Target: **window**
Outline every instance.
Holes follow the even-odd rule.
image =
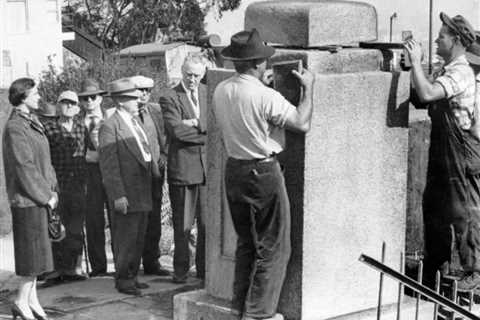
[[[15,34],[24,33],[28,31],[28,9],[26,0],[7,0],[6,5],[6,10],[7,24],[6,22],[7,33],[11,34]]]
[[[47,0],[46,3],[47,17],[47,21],[50,23],[57,23],[60,21],[60,17],[58,7],[58,0]]]

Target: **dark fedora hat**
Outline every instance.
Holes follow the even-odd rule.
[[[469,63],[472,64],[480,66],[480,31],[476,31],[475,34],[476,34],[476,38],[472,45],[468,48],[466,53],[466,57]]]
[[[443,12],[440,13],[440,18],[443,23],[456,32],[459,36],[463,45],[468,48],[475,40],[475,32],[471,24],[461,15],[457,15],[451,18]]]
[[[101,90],[99,85],[97,81],[93,79],[89,78],[86,78],[82,83],[80,92],[78,93],[78,97],[93,95],[102,95],[107,93],[107,91],[103,90]]]
[[[234,61],[249,60],[266,58],[270,57],[275,53],[275,49],[267,45],[262,41],[258,32],[256,29],[249,30],[242,31],[235,34],[231,37],[231,41],[229,46],[225,47],[221,52],[221,54],[225,59]]]

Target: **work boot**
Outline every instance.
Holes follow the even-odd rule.
[[[465,276],[457,283],[457,287],[459,291],[468,291],[473,290],[480,286],[480,272],[475,271],[470,274],[466,276]]]

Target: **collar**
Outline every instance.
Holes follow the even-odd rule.
[[[448,70],[456,67],[460,65],[469,65],[465,54],[462,54],[457,57],[449,63],[448,64],[443,66],[443,69]]]
[[[103,118],[103,114],[101,108],[95,110],[94,111],[89,113],[87,112],[85,113],[85,117],[88,118],[89,118],[93,116],[100,118],[100,119]]]
[[[264,86],[263,82],[262,82],[257,78],[251,75],[243,73],[236,73],[236,75],[235,76],[242,80],[250,82],[255,82]]]
[[[198,97],[198,86],[197,88],[193,90],[188,89],[185,85],[183,80],[182,79],[181,84],[185,92],[186,93],[190,93],[192,90],[196,96]]]

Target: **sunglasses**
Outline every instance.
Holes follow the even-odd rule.
[[[63,100],[61,100],[60,103],[71,105],[77,105],[77,102],[65,99]]]
[[[151,88],[140,88],[139,90],[143,92],[150,93],[152,91]]]
[[[84,101],[88,101],[89,99],[93,101],[96,99],[97,95],[86,95],[88,96],[84,96],[80,97],[80,100]]]

